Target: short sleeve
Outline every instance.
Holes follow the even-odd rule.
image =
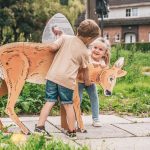
[[[81,56],[81,68],[87,68],[87,67],[89,63],[89,57],[88,53],[85,55]]]
[[[54,43],[58,50],[59,48],[60,50],[61,45],[62,45],[64,40],[64,36],[60,36],[57,40],[53,42],[53,45]]]

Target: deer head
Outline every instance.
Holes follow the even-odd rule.
[[[124,76],[128,73],[127,72],[121,69],[123,67],[124,63],[124,58],[122,57],[120,57],[114,64],[112,68],[107,69],[103,69],[99,68],[95,69],[95,72],[91,71],[93,72],[92,74],[94,73],[95,77],[92,75],[94,77],[93,80],[93,81],[96,80],[96,83],[100,84],[104,90],[104,94],[107,96],[110,96],[112,93],[112,91],[116,83],[116,79],[120,77]]]

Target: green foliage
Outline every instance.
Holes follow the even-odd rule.
[[[57,139],[47,140],[44,136],[34,135],[29,136],[29,137],[26,143],[25,144],[17,145],[16,145],[10,140],[12,135],[4,135],[1,131],[0,133],[0,150],[87,150],[89,149],[85,146],[80,148],[76,148],[70,145],[65,143],[62,141]]]
[[[46,0],[10,0],[12,1],[5,0],[1,0],[0,3],[0,44],[3,44],[11,42],[22,41],[30,41],[39,42],[41,41],[42,33],[47,22],[54,14],[58,13],[62,13],[68,18],[72,25],[74,27],[74,23],[77,18],[79,13],[83,11],[84,7],[83,3],[79,0],[69,0],[67,5],[61,5],[59,0],[50,0],[52,1]],[[70,13],[67,12],[70,11]]]
[[[150,43],[145,43],[141,42],[143,43],[127,43],[123,44],[122,42],[121,47],[126,50],[132,50],[133,46],[135,46],[137,51],[140,51],[145,52],[150,51]],[[115,44],[114,46],[116,46]]]
[[[137,51],[136,50],[134,46],[131,51],[123,50],[118,44],[118,48],[113,48],[112,51],[111,64],[112,64],[116,61],[118,57],[122,56],[125,57],[125,64],[123,68],[125,70],[128,72],[126,76],[121,78],[117,79],[117,83],[113,91],[113,95],[110,97],[105,97],[103,93],[103,91],[99,85],[98,88],[98,92],[100,100],[100,107],[101,111],[114,111],[120,114],[123,113],[132,113],[136,115],[146,116],[150,116],[150,87],[149,85],[150,81],[150,77],[142,74],[142,68],[145,66],[150,67],[150,52],[145,53]],[[20,114],[39,114],[40,111],[42,107],[45,102],[44,98],[45,96],[45,85],[39,85],[28,83],[26,83],[20,96],[16,106],[15,111]],[[86,113],[91,113],[91,107],[89,98],[87,93],[84,91],[83,95],[83,99],[81,107],[82,111]],[[4,112],[6,105],[6,98],[8,97],[3,97],[0,101],[0,115],[4,117]],[[51,114],[54,115],[59,115],[59,105],[57,104],[52,110]]]
[[[145,66],[150,66],[150,54],[149,52],[145,53],[138,51],[136,51],[136,48],[133,44],[132,50],[128,51],[124,50],[118,44],[118,48],[113,48],[112,53],[112,64],[115,62],[116,58],[121,56],[125,57],[125,66],[122,68],[128,72],[126,76],[119,79],[118,80],[113,92],[113,96],[109,97],[104,97],[102,94],[100,97],[100,106],[101,110],[114,111],[121,114],[122,113],[132,113],[136,115],[145,116],[150,116],[150,87],[149,85],[150,81],[150,77],[148,76],[144,76],[142,73],[142,68]],[[101,94],[102,90],[102,89],[98,90]]]

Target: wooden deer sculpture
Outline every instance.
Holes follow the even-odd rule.
[[[15,105],[21,91],[25,83],[25,81],[33,83],[42,84],[46,83],[45,82],[45,77],[52,62],[55,55],[55,53],[51,51],[49,44],[35,43],[20,42],[16,43],[13,43],[4,45],[0,47],[0,73],[1,83],[0,92],[0,96],[6,95],[8,92],[8,100],[7,105],[5,111],[7,115],[11,118],[13,122],[19,126],[23,133],[27,134],[31,133],[30,132],[26,126],[20,121],[14,110]],[[108,78],[106,79],[105,75],[107,70],[101,71],[103,70],[96,71],[98,69],[94,69],[95,71],[93,74],[91,70],[92,77],[92,81],[99,83],[103,80],[108,80]],[[116,68],[112,69],[113,70],[115,74],[116,72],[115,76],[111,75],[111,69],[109,73],[110,75],[109,82],[112,82],[112,78],[115,80],[118,74]],[[113,86],[109,85],[105,88],[103,87],[106,86],[102,84],[102,86],[105,90],[105,93],[108,94],[112,91],[112,87]],[[76,113],[77,114],[81,113],[80,112],[80,107],[75,105],[78,105],[79,101],[76,103],[76,99],[74,104]],[[84,122],[78,120],[79,119],[81,119],[81,116],[77,118],[77,119],[79,124]],[[0,120],[0,131],[3,127],[3,125],[1,121]],[[78,96],[77,90],[76,89],[75,95]],[[80,125],[79,125],[81,129],[85,128]],[[118,69],[119,73],[120,69]]]
[[[114,87],[116,83],[116,80],[117,78],[125,76],[127,72],[121,69],[123,67],[124,63],[124,58],[122,57],[120,57],[111,68],[103,69],[100,66],[96,67],[95,67],[91,64],[89,64],[89,75],[91,82],[93,82],[99,84],[100,84],[104,91],[104,93],[106,96],[110,96],[112,93]],[[78,126],[78,130],[81,132],[86,132],[83,121],[81,115],[80,104],[80,100],[78,92],[78,86],[76,86],[76,88],[74,92],[74,98],[73,96],[74,103],[73,103],[75,111],[76,118]],[[61,119],[61,127],[65,129],[68,129],[67,121],[66,119],[66,115],[65,111],[63,107],[61,107],[62,118]],[[81,79],[79,80],[83,80],[83,76],[81,75],[77,77]],[[78,73],[80,74],[80,72]]]

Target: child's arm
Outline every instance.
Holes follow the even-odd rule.
[[[50,51],[54,52],[58,51],[62,44],[64,39],[62,35],[61,37],[60,37],[55,41],[53,43],[49,43],[45,44],[50,48]]]

